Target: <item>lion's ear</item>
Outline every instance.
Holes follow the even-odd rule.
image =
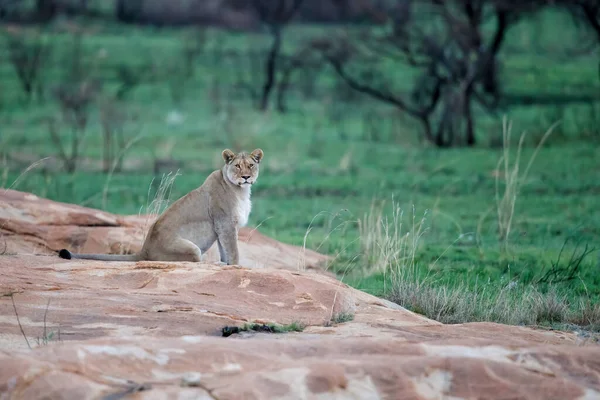
[[[234,159],[235,155],[230,149],[226,149],[222,151],[222,156],[225,162],[228,164]]]
[[[262,150],[259,148],[260,149],[255,149],[251,154],[252,159],[257,163],[260,163],[262,159],[264,154]]]

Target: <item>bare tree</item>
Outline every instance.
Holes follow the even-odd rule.
[[[90,111],[90,107],[95,100],[101,89],[101,83],[92,79],[75,84],[59,86],[53,90],[53,95],[60,105],[62,115],[62,119],[52,118],[48,118],[48,129],[49,135],[67,172],[73,174],[76,170],[82,148],[83,140],[86,135]],[[63,135],[61,134],[63,130],[71,130],[70,136],[67,140],[63,140]]]
[[[471,146],[476,143],[473,109],[475,104],[491,111],[497,104],[500,94],[497,69],[497,55],[504,41],[508,29],[522,16],[537,9],[541,1],[493,0],[427,0],[416,2],[409,0],[397,0],[396,7],[386,28],[379,30],[366,30],[357,35],[346,34],[334,39],[328,38],[315,41],[314,46],[322,53],[341,79],[354,89],[380,101],[392,104],[418,121],[427,140],[439,147],[447,147],[459,144]],[[390,69],[390,63],[399,67],[408,67],[417,75],[408,94],[393,88],[393,79],[380,79],[381,74]],[[490,32],[484,32],[484,25],[492,27]],[[387,68],[377,68],[386,63]],[[372,73],[374,67],[377,74]]]
[[[132,134],[139,128],[138,124],[139,120],[137,113],[132,111],[127,104],[112,96],[99,96],[98,107],[100,122],[102,129],[103,157],[103,172],[108,173],[112,171],[117,172],[121,172],[123,168],[124,157],[126,150],[136,141]]]
[[[304,0],[252,0],[252,5],[261,22],[268,30],[272,39],[271,45],[264,66],[264,82],[259,107],[264,111],[268,109],[270,96],[276,85],[278,63],[281,51],[283,36],[283,31],[285,27],[291,20],[298,10]]]
[[[302,45],[296,52],[288,56],[283,57],[281,61],[282,66],[280,68],[281,73],[277,89],[277,99],[276,97],[277,110],[282,113],[286,113],[287,109],[286,99],[290,86],[293,75],[298,72],[304,70],[309,70],[314,72],[324,63],[317,57],[315,57],[315,53],[310,45]],[[310,78],[315,79],[315,74]]]
[[[43,90],[42,85],[42,73],[51,54],[51,44],[44,34],[36,30],[29,30],[15,29],[11,30],[7,30],[6,37],[9,59],[14,69],[27,100],[29,101],[36,92],[41,96]]]
[[[49,118],[48,127],[49,136],[55,146],[67,172],[72,173],[76,171],[88,125],[92,107],[95,103],[103,87],[102,81],[93,77],[94,64],[85,58],[83,42],[84,31],[78,27],[74,27],[70,45],[66,47],[64,64],[65,75],[62,82],[52,89],[51,94],[60,107],[61,113],[60,118],[54,117]],[[70,136],[64,133],[70,130]]]

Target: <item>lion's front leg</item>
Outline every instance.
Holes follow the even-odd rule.
[[[221,227],[217,232],[220,257],[221,262],[231,265],[235,265],[239,264],[238,237],[238,231],[235,224],[229,224],[226,226]]]

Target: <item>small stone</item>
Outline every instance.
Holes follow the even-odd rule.
[[[182,387],[197,387],[201,385],[201,374],[197,372],[189,372],[182,377],[181,384]]]

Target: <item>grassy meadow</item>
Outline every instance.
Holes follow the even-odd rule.
[[[77,40],[73,21],[57,21],[38,40],[48,45],[48,56],[39,75],[40,91],[26,98],[6,50],[1,51],[0,65],[0,185],[50,198],[124,214],[144,213],[164,174],[180,170],[170,193],[173,200],[200,185],[210,172],[220,166],[222,149],[249,150],[260,147],[266,152],[259,180],[253,191],[253,210],[248,224],[283,242],[303,246],[335,256],[328,268],[349,284],[436,319],[449,323],[486,320],[507,323],[600,329],[600,99],[599,52],[573,56],[568,51],[582,35],[565,15],[547,14],[520,23],[510,31],[501,56],[503,104],[494,114],[479,112],[477,124],[478,147],[440,150],[423,144],[413,121],[390,107],[351,91],[326,67],[294,75],[287,98],[288,113],[257,112],[253,103],[262,83],[261,61],[270,39],[264,35],[208,29],[158,29],[85,23],[84,35]],[[57,118],[62,110],[50,94],[54,85],[74,78],[91,77],[103,82],[102,94],[88,107],[86,128],[80,132]],[[310,37],[326,34],[327,27],[291,26],[285,33],[285,52],[292,52]],[[71,154],[74,134],[81,138],[76,171],[66,173],[60,153]],[[402,90],[411,72],[398,67],[380,72]],[[122,135],[110,145],[115,158],[103,169],[104,131]],[[512,121],[509,143],[502,139],[508,128],[502,121]],[[126,85],[131,86],[118,101],[114,94]],[[541,146],[537,146],[554,123],[558,123]],[[525,131],[522,149],[517,144]]]

